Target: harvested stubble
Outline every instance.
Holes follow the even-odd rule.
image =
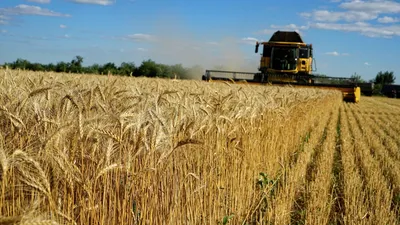
[[[53,224],[216,224],[232,214],[231,224],[239,224],[245,221],[290,221],[296,194],[303,184],[302,176],[307,172],[306,163],[310,163],[312,151],[317,146],[328,159],[320,159],[316,165],[331,164],[333,155],[324,149],[332,145],[332,129],[328,128],[328,141],[325,145],[320,139],[326,125],[335,125],[337,110],[341,103],[340,92],[312,89],[254,86],[249,87],[225,84],[215,84],[196,81],[178,81],[157,79],[40,73],[0,70],[0,158],[1,168],[0,223],[6,224],[7,219],[18,223]],[[276,190],[268,181],[267,188],[262,188],[256,183],[260,172],[264,172],[270,180],[279,180]],[[312,187],[321,183],[324,202],[329,200],[327,178],[310,182]],[[326,176],[332,165],[314,171],[316,177]],[[303,144],[305,136],[311,133],[310,142]],[[314,192],[309,202],[318,202]],[[328,219],[312,217],[312,221],[323,221]],[[325,210],[320,216],[327,217],[329,210]],[[283,198],[275,198],[270,194],[274,192]],[[307,209],[314,211],[310,205]]]
[[[399,183],[400,175],[398,165],[398,156],[399,145],[394,147],[395,143],[390,141],[390,136],[383,131],[390,128],[391,122],[385,124],[378,127],[379,122],[370,119],[378,115],[386,120],[393,121],[393,117],[387,117],[392,112],[391,105],[380,102],[378,106],[373,106],[380,109],[378,114],[365,113],[367,108],[377,100],[368,98],[365,104],[357,105],[346,105],[345,110],[347,123],[349,127],[348,131],[352,145],[353,153],[347,157],[354,157],[356,168],[353,170],[358,172],[360,178],[357,185],[360,190],[354,191],[349,188],[349,193],[345,194],[352,203],[346,208],[353,211],[353,216],[347,211],[347,223],[352,224],[398,224],[400,221],[400,189]],[[359,201],[356,204],[354,200]]]

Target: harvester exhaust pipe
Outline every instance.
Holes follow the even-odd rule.
[[[255,51],[255,53],[258,53],[259,44],[260,43],[256,42]]]

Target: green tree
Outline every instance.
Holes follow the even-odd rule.
[[[104,75],[108,75],[106,74],[110,73],[114,75],[118,73],[118,69],[116,65],[114,63],[110,62],[105,64],[99,68],[99,72]]]
[[[29,65],[30,67],[30,63],[29,61],[24,59],[19,58],[13,63],[12,64],[12,69],[24,69],[22,70],[28,69]]]
[[[3,68],[7,68],[11,69],[12,68],[12,64],[10,63],[5,63],[2,65]]]
[[[42,64],[38,63],[30,63],[32,64],[28,65],[27,69],[29,70],[36,71],[44,71],[44,66]]]
[[[382,89],[385,84],[393,84],[395,81],[396,77],[395,77],[393,72],[386,71],[384,72],[380,71],[376,76],[375,78],[370,81],[370,82],[374,83],[374,87],[373,92],[374,95],[382,95]]]
[[[354,82],[359,83],[365,83],[365,80],[362,79],[361,75],[360,75],[356,73],[355,73],[349,78],[353,79]]]
[[[172,73],[171,66],[166,65],[162,64],[157,64],[158,70],[159,70],[157,75],[158,77],[162,77],[166,78],[169,77],[173,77]]]
[[[56,65],[52,64],[54,63],[50,63],[48,64],[43,66],[44,68],[44,70],[49,71],[54,71],[55,73],[56,69]]]
[[[150,60],[143,61],[139,68],[138,67],[137,74],[138,76],[155,77],[160,76],[161,72],[162,72],[160,67],[153,61],[149,59]]]
[[[58,72],[67,72],[68,66],[68,64],[62,61],[60,62],[58,62],[55,67],[55,71]]]
[[[173,77],[175,77],[175,74],[177,78],[183,78],[187,76],[188,70],[183,67],[182,64],[176,64],[171,66],[170,65],[171,72]]]
[[[72,72],[77,73],[78,73],[82,72],[82,68],[83,58],[82,56],[77,56],[71,61],[69,70]]]
[[[125,62],[121,63],[121,64],[118,69],[120,75],[124,75],[129,76],[130,74],[135,72],[136,68],[134,63],[132,62],[128,63]]]
[[[373,83],[378,84],[384,85],[385,84],[393,84],[395,81],[396,77],[394,76],[394,72],[385,71],[385,72],[380,71],[372,81]]]
[[[100,74],[100,70],[101,66],[98,64],[94,64],[85,68],[84,69],[85,73],[94,74]]]
[[[198,65],[193,66],[189,68],[185,67],[181,64],[169,65],[156,63],[156,62],[150,59],[143,61],[139,67],[136,67],[134,62],[123,62],[117,67],[114,62],[109,62],[103,65],[95,64],[87,66],[83,66],[83,57],[77,56],[69,62],[61,61],[55,64],[51,63],[47,64],[36,63],[32,63],[27,60],[19,58],[14,62],[10,63],[4,63],[11,69],[21,69],[37,71],[45,71],[64,72],[78,73],[103,74],[107,75],[109,72],[115,75],[130,75],[131,73],[135,76],[158,77],[163,77],[185,79],[201,79],[201,77],[204,73],[204,69]]]

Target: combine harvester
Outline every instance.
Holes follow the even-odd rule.
[[[313,57],[313,45],[304,43],[299,33],[292,31],[276,31],[272,36],[268,42],[256,43],[255,48],[255,53],[257,53],[261,44],[263,49],[258,73],[230,71],[214,70],[207,70],[201,79],[210,82],[227,82],[253,84],[261,85],[266,84],[283,86],[288,85],[303,87],[341,90],[343,96],[343,100],[357,103],[360,100],[361,92],[360,86],[352,78],[319,76],[312,74],[313,68],[312,66],[315,61]]]

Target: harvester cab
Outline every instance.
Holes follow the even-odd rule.
[[[303,75],[310,75],[311,71],[313,71],[312,65],[313,61],[313,53],[312,44],[305,44],[298,32],[289,32],[277,31],[272,36],[268,42],[256,42],[255,51],[257,54],[260,45],[264,46],[261,55],[259,70],[262,73],[273,75],[298,75],[292,77],[292,82],[301,82],[305,78],[299,78]],[[282,76],[277,76],[277,80],[281,80]],[[270,80],[274,79],[271,75]]]
[[[262,51],[258,71],[260,71],[255,73],[247,72],[230,71],[212,70],[207,70],[202,79],[206,81],[229,81],[237,83],[260,84],[285,85],[298,85],[304,87],[320,88],[341,90],[343,94],[343,99],[349,101],[358,102],[361,94],[360,88],[356,82],[350,78],[342,77],[330,77],[313,75],[312,73],[316,68],[313,56],[313,45],[305,43],[299,33],[294,31],[276,31],[271,37],[268,42],[256,42],[255,47],[255,53],[259,52],[262,45]]]

